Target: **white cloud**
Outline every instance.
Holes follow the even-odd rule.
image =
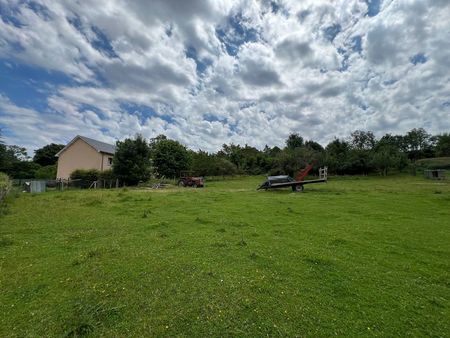
[[[110,142],[139,132],[148,138],[163,133],[180,141],[195,149],[217,150],[222,144],[232,142],[257,146],[282,145],[289,132],[297,132],[325,144],[335,136],[345,136],[355,129],[372,129],[378,134],[404,132],[414,127],[424,127],[435,134],[450,129],[450,21],[450,5],[447,1],[411,0],[383,1],[379,15],[368,17],[366,2],[357,0],[317,1],[278,1],[279,9],[274,9],[269,1],[243,0],[192,1],[170,0],[124,2],[117,0],[60,1],[40,0],[32,4],[10,0],[0,0],[2,15],[0,22],[0,57],[12,68],[22,63],[67,76],[71,81],[52,84],[46,107],[24,108],[21,101],[11,101],[4,93],[0,98],[0,124],[8,130],[8,142],[35,148],[51,141],[67,141],[77,134],[84,134]],[[415,57],[424,62],[412,62]]]

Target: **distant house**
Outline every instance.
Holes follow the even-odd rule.
[[[82,136],[78,135],[71,141],[60,151],[55,155],[58,157],[57,170],[57,178],[68,179],[73,171],[77,169],[96,169],[100,171],[111,169],[113,157],[115,152],[115,146],[110,144],[106,143]]]

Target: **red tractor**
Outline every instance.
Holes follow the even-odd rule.
[[[177,185],[181,187],[191,187],[195,188],[200,187],[204,187],[204,178],[202,177],[194,177],[190,171],[182,171],[179,179]]]

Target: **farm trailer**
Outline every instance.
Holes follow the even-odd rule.
[[[304,179],[312,168],[312,163],[305,168],[296,175],[295,179],[291,177],[286,175],[272,176],[268,176],[268,179],[259,186],[257,190],[265,189],[263,190],[291,187],[292,191],[299,192],[304,191],[304,185],[308,184],[323,183],[327,182],[327,167],[321,168],[319,170],[319,179],[311,180],[304,180]]]

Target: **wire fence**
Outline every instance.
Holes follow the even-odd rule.
[[[45,190],[57,190],[62,191],[66,190],[83,189],[108,189],[124,187],[126,185],[117,179],[105,180],[98,180],[68,179],[45,180],[27,179],[15,179],[11,181],[13,186],[28,192],[34,192],[32,190],[33,182],[40,182],[45,188]]]
[[[55,190],[60,191],[82,189],[110,189],[127,187],[126,183],[118,179],[88,180],[84,179],[41,179],[23,178],[21,179],[12,179],[11,182],[13,187],[18,191],[31,192],[31,193]],[[138,183],[135,187],[142,188],[161,189],[173,186],[177,186],[180,179],[178,178],[167,178],[163,176],[159,178],[153,178],[147,181]],[[248,175],[238,175],[226,176],[222,175],[220,176],[213,176],[203,177],[203,179],[209,182],[218,181],[238,179]],[[38,190],[34,189],[39,186]]]

